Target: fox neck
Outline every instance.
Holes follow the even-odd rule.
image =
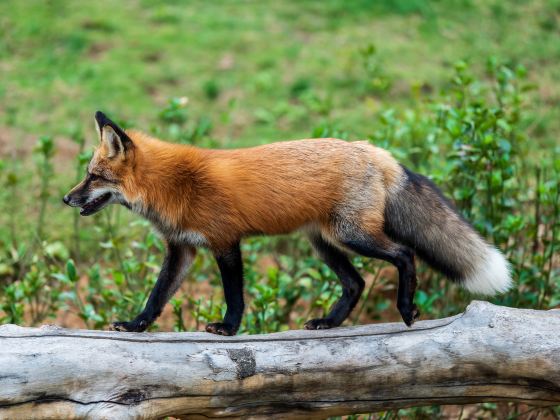
[[[197,180],[201,177],[204,167],[202,152],[194,147],[174,145],[161,142],[153,142],[146,147],[140,149],[135,157],[134,180],[137,194],[128,202],[130,210],[141,215],[153,223],[158,230],[166,237],[173,236],[174,232],[179,232],[183,230],[191,212],[192,204],[196,198]]]

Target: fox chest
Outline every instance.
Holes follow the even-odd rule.
[[[143,214],[152,224],[160,234],[164,238],[168,241],[174,243],[188,245],[195,247],[208,247],[209,242],[205,235],[198,231],[193,229],[184,229],[171,226],[160,219],[156,214],[150,212],[147,214]]]
[[[207,247],[209,244],[207,238],[201,233],[197,231],[188,229],[186,230],[171,229],[163,226],[156,226],[156,228],[164,238],[171,242],[179,244],[189,245],[195,247]]]

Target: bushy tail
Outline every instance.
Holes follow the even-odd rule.
[[[488,295],[506,291],[512,286],[509,264],[500,251],[485,241],[467,221],[463,219],[451,204],[431,181],[404,168],[405,176],[400,186],[389,192],[385,209],[385,231],[394,240],[410,247],[427,263],[453,280],[457,281],[470,292]]]

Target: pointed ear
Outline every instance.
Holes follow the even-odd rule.
[[[106,125],[111,125],[111,124],[115,125],[103,112],[99,111],[97,111],[94,117],[96,130],[99,136],[99,137],[101,141],[101,134],[102,128]]]
[[[112,127],[106,124],[101,130],[101,141],[105,143],[108,151],[107,157],[112,158],[118,156],[124,157],[126,152],[126,147],[124,142]]]
[[[106,143],[109,152],[108,157],[113,157],[119,155],[124,157],[126,153],[133,145],[132,141],[124,131],[118,125],[108,118],[102,112],[97,111],[95,115],[96,127],[101,141]]]
[[[102,126],[100,124],[98,119],[97,118],[97,114],[100,112],[98,111],[95,116],[95,128],[98,135],[99,140],[101,141],[101,130]]]

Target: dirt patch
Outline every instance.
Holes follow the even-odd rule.
[[[39,136],[24,133],[14,128],[6,127],[0,127],[0,159],[15,160],[21,160],[27,166],[32,164],[32,153]],[[55,147],[55,154],[53,158],[54,167],[57,173],[72,173],[75,166],[75,160],[79,150],[79,146],[70,139],[60,136],[54,137]]]
[[[82,28],[89,31],[94,31],[101,32],[110,33],[115,31],[115,27],[111,24],[105,21],[99,20],[94,20],[88,19],[83,21],[81,25]]]
[[[151,53],[147,53],[142,56],[142,60],[147,63],[156,63],[162,60],[162,54],[159,52],[149,52]]]
[[[217,65],[217,69],[223,71],[231,70],[235,65],[235,59],[233,54],[231,53],[225,53],[220,59]]]
[[[110,44],[106,43],[94,43],[89,47],[87,52],[87,56],[92,59],[97,60],[101,59],[106,52],[111,49],[111,48]]]

